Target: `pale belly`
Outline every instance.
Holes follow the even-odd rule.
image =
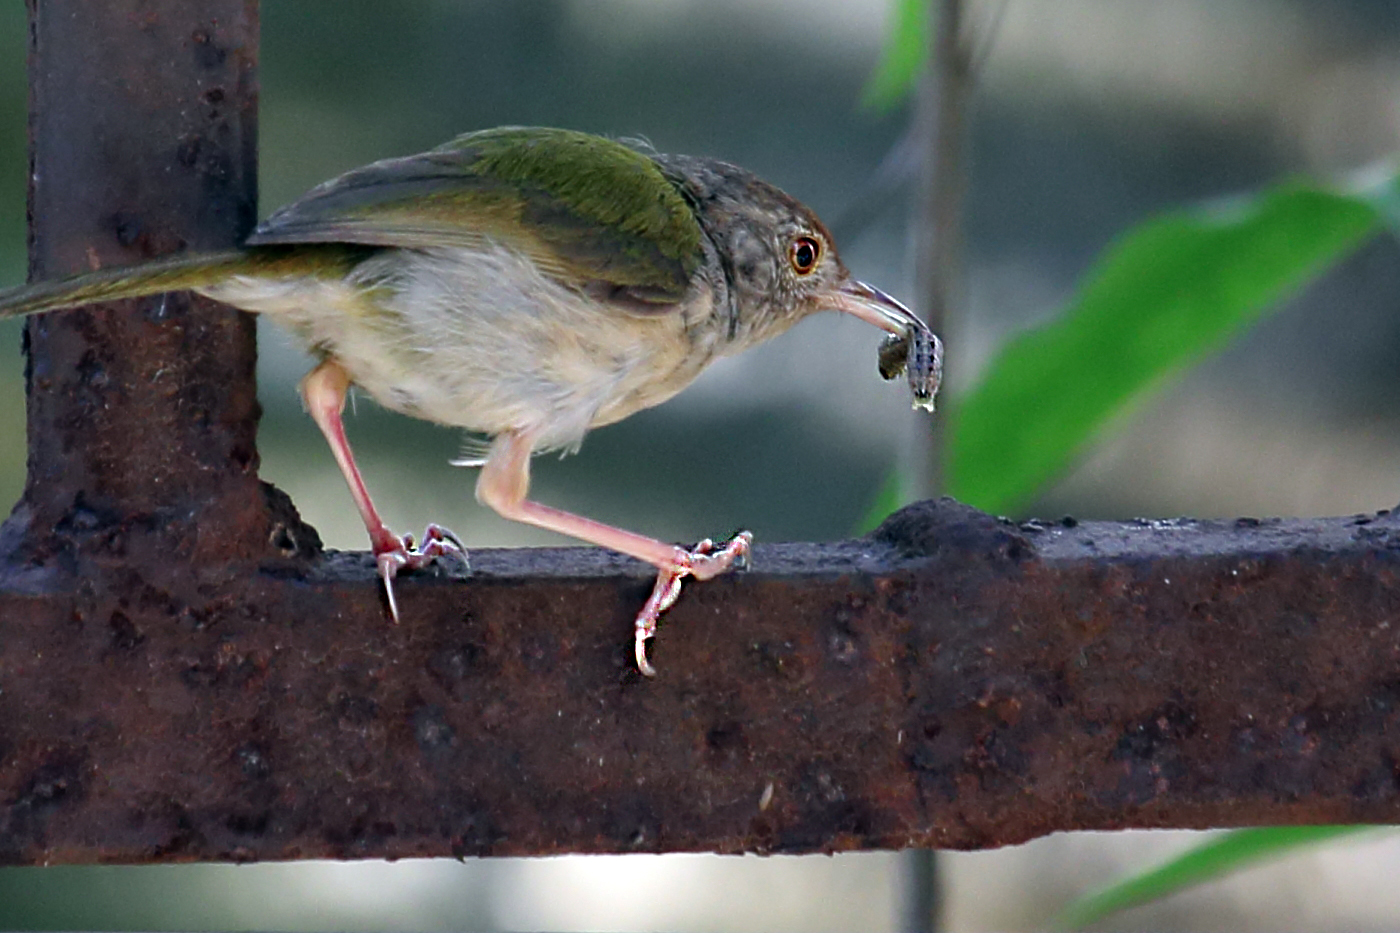
[[[697,327],[688,331],[679,309],[644,316],[593,303],[535,272],[522,258],[502,248],[485,251],[447,250],[430,252],[387,251],[363,262],[347,280],[234,278],[206,290],[212,297],[249,310],[271,314],[316,353],[336,358],[361,388],[387,409],[492,436],[509,431],[530,432],[538,450],[576,447],[588,430],[666,400],[688,384],[714,355],[714,348],[696,340]]]

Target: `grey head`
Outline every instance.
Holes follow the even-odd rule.
[[[832,235],[815,213],[790,195],[738,166],[708,158],[650,153],[653,158],[694,209],[697,219],[714,249],[704,264],[728,297],[727,308],[717,309],[726,314],[730,343],[745,346],[773,337],[808,315],[825,310],[848,312],[895,334],[926,328],[911,311],[880,291],[853,279],[839,257]]]

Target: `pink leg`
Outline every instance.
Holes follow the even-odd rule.
[[[451,555],[465,562],[466,555],[455,535],[438,525],[430,523],[425,530],[421,549],[416,548],[412,535],[396,536],[383,523],[374,506],[354,460],[348,441],[345,436],[341,416],[351,379],[345,369],[332,359],[327,359],[310,372],[301,382],[300,389],[304,404],[325,437],[345,479],[369,535],[379,574],[384,584],[392,618],[397,622],[399,614],[392,581],[401,568],[417,569],[426,566],[434,557]]]
[[[679,594],[682,580],[688,575],[704,581],[726,571],[749,553],[753,534],[744,531],[719,550],[708,539],[689,550],[528,500],[529,464],[534,440],[526,433],[512,432],[496,437],[475,489],[478,500],[506,518],[537,526],[633,556],[658,567],[659,573],[653,592],[635,621],[635,654],[639,671],[648,677],[656,674],[646,657],[645,642],[654,635],[659,616],[674,603]]]

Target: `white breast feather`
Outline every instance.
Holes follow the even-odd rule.
[[[595,305],[538,272],[528,261],[503,247],[482,250],[444,249],[384,252],[361,263],[347,280],[237,276],[205,291],[209,296],[245,309],[273,314],[315,351],[335,356],[364,390],[389,409],[489,435],[515,430],[535,433],[538,449],[573,449],[589,428],[663,401],[690,380],[669,379],[685,358],[687,343],[679,313],[640,317]]]

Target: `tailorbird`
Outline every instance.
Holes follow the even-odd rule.
[[[423,154],[380,161],[326,182],[272,215],[236,250],[173,257],[0,291],[0,318],[187,289],[247,311],[270,314],[303,341],[319,362],[299,385],[305,406],[328,441],[366,527],[393,618],[399,618],[393,578],[440,556],[466,558],[458,540],[441,526],[429,525],[421,542],[389,532],[375,509],[344,435],[341,417],[348,388],[357,385],[387,409],[483,435],[478,456],[458,462],[481,466],[475,497],[503,516],[631,555],[659,568],[657,581],[635,624],[635,663],[651,676],[645,645],[687,576],[708,580],[746,558],[753,535],[743,531],[727,543],[679,547],[534,502],[527,497],[532,454],[575,450],[589,431],[671,398],[712,362],[777,335],[810,314],[828,309],[851,314],[892,334],[880,352],[880,373],[890,379],[907,368],[915,405],[931,410],[941,375],[942,346],[926,325],[899,302],[849,275],[824,224],[797,200],[739,167],[715,159],[659,154],[644,146],[563,129],[505,127],[470,133]]]

